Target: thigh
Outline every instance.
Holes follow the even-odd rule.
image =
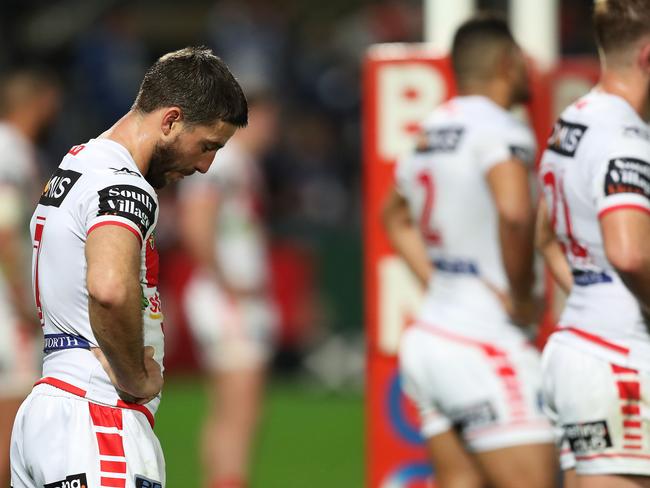
[[[546,386],[553,408],[557,415],[557,422],[561,427],[564,439],[575,459],[576,472],[579,478],[600,475],[650,476],[650,421],[648,414],[650,376],[646,373],[613,364],[564,344],[554,344],[548,359]]]
[[[428,453],[435,470],[436,485],[440,488],[483,488],[486,484],[474,459],[465,449],[462,441],[452,429],[432,437],[427,440]]]

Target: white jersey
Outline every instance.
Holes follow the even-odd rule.
[[[634,368],[650,369],[650,336],[641,316],[638,302],[626,287],[606,257],[599,222],[600,217],[619,208],[635,208],[650,213],[650,130],[628,103],[620,97],[594,90],[566,109],[556,123],[541,163],[540,174],[552,224],[565,252],[573,273],[574,284],[559,322],[561,331],[554,334],[551,340],[562,342],[596,355],[611,362]]]
[[[398,163],[396,170],[396,183],[398,192],[407,199],[414,221],[418,223],[427,246],[428,254],[436,270],[427,291],[420,319],[440,327],[451,329],[464,334],[487,339],[522,338],[520,331],[509,323],[509,318],[496,294],[486,283],[505,292],[509,287],[502,260],[498,231],[498,215],[486,179],[487,172],[495,165],[515,157],[527,164],[533,164],[535,153],[535,143],[531,131],[510,113],[483,96],[466,96],[455,98],[437,108],[423,124],[423,139],[414,153]]]
[[[216,222],[215,257],[228,283],[238,288],[259,288],[264,286],[268,279],[268,260],[264,228],[261,217],[261,194],[263,190],[262,179],[255,159],[240,146],[236,140],[232,140],[216,154],[214,161],[206,175],[195,175],[182,181],[182,191],[189,193],[200,191],[216,192],[219,200],[219,209]]]
[[[31,223],[31,229],[34,247],[33,272],[33,285],[35,297],[45,336],[43,382],[77,394],[97,403],[125,407],[130,407],[120,400],[115,389],[101,365],[88,348],[99,347],[89,321],[85,250],[86,236],[102,225],[119,225],[131,231],[141,243],[141,268],[142,304],[145,344],[155,347],[155,358],[162,366],[163,350],[162,316],[157,288],[158,258],[153,237],[158,214],[157,194],[140,173],[128,151],[118,143],[107,139],[92,139],[86,144],[73,147],[45,186]],[[160,401],[158,397],[143,407],[129,406],[144,412],[151,420]]]

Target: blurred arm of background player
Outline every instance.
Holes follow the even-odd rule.
[[[0,185],[0,269],[8,285],[10,297],[21,325],[33,332],[40,329],[30,288],[24,266],[25,260],[24,251],[25,247],[23,213],[21,202],[23,198],[18,189],[9,185]]]
[[[548,217],[548,211],[546,201],[542,197],[538,209],[535,236],[535,243],[538,251],[543,257],[553,277],[565,293],[569,294],[573,284],[573,278],[569,264],[561,247]]]
[[[141,305],[142,292],[140,281],[141,255],[140,247],[131,232],[118,226],[109,225],[98,228],[88,235],[85,250],[87,265],[87,287],[89,295],[89,317],[92,328],[101,350],[94,349],[93,351],[104,367],[123,400],[134,403],[146,403],[155,397],[162,389],[163,381],[160,367],[153,357],[153,347],[144,347],[142,310]]]
[[[647,245],[650,241],[650,216],[644,212],[632,209],[620,209],[613,212],[606,213],[600,220],[606,256],[609,261],[614,267],[627,287],[635,296],[639,302],[643,313],[646,318],[646,322],[650,321],[650,249]]]
[[[433,274],[433,267],[427,253],[425,245],[420,234],[420,230],[414,222],[410,214],[407,200],[393,188],[385,203],[382,216],[385,229],[394,248],[405,260],[407,264],[414,273],[423,287],[427,286]]]
[[[535,215],[532,200],[528,167],[520,161],[514,158],[496,165],[489,170],[486,177],[498,214],[498,229],[502,258],[509,285],[509,293],[505,296],[499,292],[509,315],[514,322],[521,325],[528,325],[535,322],[541,310],[541,303],[533,296],[534,276],[533,264],[534,260],[534,237]]]

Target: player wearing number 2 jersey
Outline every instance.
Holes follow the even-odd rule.
[[[551,416],[557,423],[563,450],[561,459],[568,483],[592,488],[607,487],[650,486],[649,390],[650,386],[650,254],[648,247],[650,222],[650,132],[642,117],[648,118],[650,78],[650,0],[608,0],[596,3],[594,18],[603,67],[599,86],[565,110],[557,121],[542,160],[540,176],[545,192],[545,202],[540,207],[538,243],[558,280],[569,294],[556,331],[544,351],[544,390]]]
[[[422,125],[422,133],[416,151],[396,165],[396,191],[390,196],[385,209],[385,224],[394,245],[427,288],[424,304],[415,324],[405,332],[399,354],[400,367],[405,390],[419,406],[423,433],[435,468],[437,486],[551,487],[553,483],[554,457],[551,429],[538,402],[541,383],[538,355],[512,320],[523,324],[531,320],[533,276],[533,213],[529,176],[536,149],[530,130],[507,110],[514,104],[521,102],[527,95],[524,58],[503,20],[482,16],[461,26],[455,37],[452,57],[460,94],[434,111]]]
[[[20,408],[13,429],[11,451],[12,484],[14,488],[78,486],[136,488],[165,486],[164,457],[152,429],[162,384],[163,330],[157,283],[158,264],[153,233],[159,215],[155,190],[190,173],[207,172],[216,152],[247,119],[247,104],[241,89],[223,63],[206,49],[189,48],[162,56],[147,73],[132,110],[98,138],[72,148],[46,184],[31,222],[33,245],[33,290],[45,337],[43,375]]]

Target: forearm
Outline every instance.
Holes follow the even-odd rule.
[[[101,301],[91,295],[89,299],[89,317],[93,332],[103,353],[107,359],[115,376],[118,388],[132,394],[138,391],[139,387],[146,379],[146,371],[144,365],[144,347],[142,310],[141,306],[142,294],[140,283],[136,280],[129,280],[125,285],[124,300],[110,302],[105,300]]]
[[[411,225],[403,224],[395,224],[387,229],[389,237],[394,248],[399,255],[401,255],[420,283],[423,287],[427,286],[433,273],[433,268],[418,229]]]
[[[551,274],[556,282],[565,293],[570,293],[573,283],[573,278],[570,266],[558,241],[554,240],[544,245],[540,250],[540,251]]]
[[[513,300],[526,300],[531,298],[534,281],[534,272],[533,268],[534,254],[533,234],[534,230],[533,220],[520,222],[510,222],[500,217],[499,224],[499,234],[502,257],[505,270]]]
[[[31,296],[26,267],[26,261],[22,250],[23,246],[17,230],[9,229],[0,231],[0,271],[8,285],[10,296],[19,314],[26,320],[35,321],[36,317],[34,302]]]
[[[645,316],[650,316],[650,263],[645,263],[644,267],[638,271],[632,272],[624,272],[619,270],[618,274],[632,294],[636,297]]]

